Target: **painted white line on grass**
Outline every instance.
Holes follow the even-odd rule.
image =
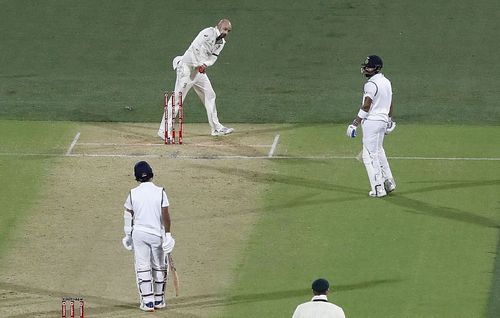
[[[352,160],[357,158],[353,156],[275,156],[269,157],[269,155],[265,156],[224,155],[179,155],[178,153],[166,154],[114,154],[82,153],[56,154],[52,153],[0,153],[0,156],[11,156],[16,157],[29,156],[52,157],[88,157],[129,158],[137,158],[141,157],[152,158],[188,159],[201,159],[199,160],[214,159],[243,159],[247,160],[260,159],[291,160]],[[411,157],[389,157],[390,160],[407,160],[412,161],[425,160],[448,161],[500,161],[500,157],[422,157],[415,156]]]
[[[274,140],[270,150],[268,154],[268,158],[272,158],[274,154],[277,147],[277,146],[280,136],[278,133],[274,138]]]
[[[388,157],[388,159],[401,160],[433,160],[452,161],[500,161],[500,158],[494,157],[489,158],[487,157],[420,157],[417,156],[413,157]]]
[[[71,153],[76,144],[77,143],[80,136],[80,132],[78,132],[75,136],[71,144],[66,153],[66,156],[69,156]]]

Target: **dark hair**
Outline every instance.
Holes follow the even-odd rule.
[[[324,294],[328,291],[329,287],[329,283],[326,279],[320,278],[319,278],[312,283],[312,290],[317,294]]]

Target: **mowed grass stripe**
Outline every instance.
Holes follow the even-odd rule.
[[[239,267],[231,301],[224,317],[290,317],[296,305],[310,298],[309,284],[316,277],[328,277],[333,283],[331,300],[344,307],[348,316],[367,317],[486,317],[494,261],[500,220],[497,214],[500,185],[500,170],[497,162],[429,161],[392,161],[392,167],[398,182],[398,189],[391,197],[378,200],[367,197],[368,181],[362,164],[356,161],[322,160],[273,161],[273,170],[256,176],[272,186],[266,197],[266,206]],[[415,153],[433,152],[457,156],[490,154],[497,157],[500,150],[491,148],[482,136],[489,133],[493,138],[500,133],[498,128],[420,126],[402,127],[386,141],[386,149],[389,155],[409,149],[407,134],[411,127],[411,150]],[[334,152],[356,153],[360,146],[360,140],[350,141],[338,136],[337,129],[325,126],[306,126],[280,134],[280,151],[296,154],[306,152],[310,154],[330,149]],[[447,136],[446,140],[425,138],[426,135]]]
[[[14,233],[19,223],[31,209],[33,203],[36,199],[39,192],[39,187],[44,184],[44,177],[51,172],[52,157],[16,156],[0,156],[0,176],[3,183],[1,188],[0,203],[2,210],[0,217],[0,258],[9,247],[7,243]],[[37,152],[51,154],[62,153],[66,143],[72,140],[65,140],[72,124],[67,123],[35,122],[10,121],[0,121],[0,152]]]

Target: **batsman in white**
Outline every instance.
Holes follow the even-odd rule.
[[[152,311],[166,307],[165,288],[167,277],[168,260],[167,254],[172,252],[175,242],[170,230],[171,224],[169,209],[169,202],[164,188],[156,186],[152,181],[153,173],[151,166],[146,161],[139,161],[134,167],[134,174],[136,179],[140,184],[129,192],[124,205],[124,226],[125,236],[122,241],[125,248],[134,252],[136,276],[140,300],[140,309],[146,311]]]
[[[214,64],[225,45],[227,36],[232,29],[231,22],[227,19],[223,19],[214,27],[209,27],[202,30],[193,41],[182,57],[178,56],[173,59],[173,69],[177,71],[177,76],[175,86],[175,96],[182,92],[182,98],[185,99],[190,89],[193,88],[203,104],[205,106],[212,136],[220,136],[229,134],[233,132],[233,128],[226,127],[219,122],[216,106],[216,95],[211,83],[206,73],[207,68]],[[163,139],[165,138],[165,114],[164,114],[157,134]],[[179,99],[176,98],[174,109],[174,117],[176,117],[179,109]],[[171,118],[168,118],[168,125],[171,126]],[[172,107],[170,100],[168,107]]]
[[[395,190],[396,186],[383,146],[384,137],[395,129],[397,123],[392,120],[393,109],[392,96],[392,89],[391,82],[380,72],[383,66],[382,59],[376,55],[370,55],[366,59],[361,68],[361,73],[369,79],[364,85],[364,90],[362,104],[357,116],[347,129],[347,136],[351,138],[356,137],[357,131],[357,127],[361,124],[363,131],[363,143],[362,158],[367,172],[371,187],[370,196],[375,197],[383,197]]]

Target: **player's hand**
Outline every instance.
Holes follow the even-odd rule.
[[[130,235],[126,235],[122,240],[122,243],[125,249],[129,251],[133,251],[132,238]]]
[[[171,233],[165,233],[165,235],[163,238],[163,242],[162,247],[165,254],[171,253],[175,245],[175,240],[172,236]]]
[[[388,121],[385,134],[387,135],[391,133],[396,127],[396,123],[394,120],[393,122],[391,118],[389,118],[389,121]]]
[[[347,129],[346,134],[349,138],[355,138],[357,134],[357,126],[350,124]]]
[[[198,67],[198,72],[202,74],[206,73],[206,68],[208,67],[204,64]]]

